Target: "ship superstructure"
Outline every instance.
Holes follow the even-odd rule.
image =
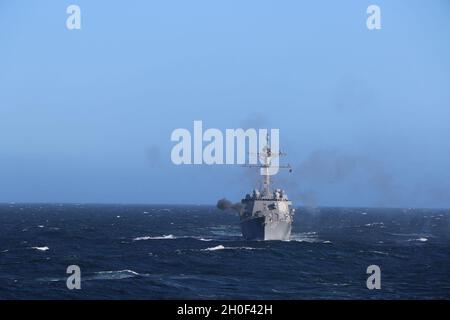
[[[261,169],[262,179],[262,187],[254,190],[251,194],[247,194],[241,201],[241,206],[239,211],[242,233],[244,238],[248,240],[288,240],[290,236],[294,213],[295,209],[290,208],[292,204],[284,190],[280,189],[271,190],[270,185],[271,180],[270,169],[276,167],[270,163],[274,157],[285,155],[280,152],[274,154],[270,147],[269,138],[267,135],[267,142],[264,148],[257,155],[260,160],[260,164],[250,165],[246,165],[246,167],[253,167]],[[284,166],[277,166],[277,168],[284,168],[292,171],[290,165]]]

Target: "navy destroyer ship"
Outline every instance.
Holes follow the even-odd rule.
[[[271,162],[274,157],[279,157],[285,154],[280,152],[274,154],[270,148],[269,139],[267,135],[267,142],[260,152],[256,154],[260,160],[259,164],[251,165],[244,165],[247,167],[260,168],[262,177],[262,183],[261,187],[254,190],[251,194],[247,194],[240,204],[226,206],[226,208],[232,208],[239,212],[241,228],[244,239],[249,240],[289,240],[295,209],[291,208],[292,204],[284,190],[280,189],[270,189],[271,177],[268,170],[275,167],[288,169],[292,172],[290,165],[282,166],[274,166]]]

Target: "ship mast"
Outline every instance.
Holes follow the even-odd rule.
[[[270,193],[270,180],[269,169],[271,161],[272,155],[272,154],[269,142],[269,136],[267,133],[266,138],[266,146],[262,149],[263,153],[261,155],[263,162],[262,169],[263,167],[263,195],[269,195]]]
[[[253,167],[262,168],[263,181],[263,185],[262,196],[269,196],[271,192],[270,187],[270,179],[269,168],[284,168],[289,169],[289,172],[292,172],[292,169],[290,165],[276,166],[272,166],[271,163],[272,158],[279,156],[285,155],[284,153],[280,152],[274,155],[271,149],[269,138],[269,133],[266,136],[266,145],[263,147],[262,152],[256,154],[260,159],[261,164],[251,165],[243,165],[246,167]]]

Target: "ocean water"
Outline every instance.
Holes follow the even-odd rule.
[[[0,208],[0,299],[255,299],[450,299],[450,210],[416,209],[325,208],[313,209],[298,208],[296,214],[291,241],[243,241],[240,234],[238,216],[206,206],[167,206],[2,204]],[[370,290],[366,288],[367,266],[376,264],[381,268],[381,290]],[[68,265],[78,265],[81,270],[81,290],[68,290],[66,284]]]

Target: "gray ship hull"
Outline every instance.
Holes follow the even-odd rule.
[[[242,199],[240,204],[232,205],[231,203],[227,206],[239,212],[243,237],[247,240],[289,240],[291,232],[291,227],[295,210],[291,207],[292,203],[288,198],[284,190],[278,188],[271,191],[270,183],[272,172],[268,169],[279,168],[286,168],[292,171],[290,165],[284,166],[272,165],[271,159],[283,155],[278,149],[273,153],[269,141],[269,137],[267,134],[266,139],[266,145],[257,154],[261,163],[248,166],[260,168],[260,172],[263,177],[261,188],[254,189],[252,193],[247,195]],[[217,207],[224,207],[220,205],[220,200]]]
[[[247,240],[289,240],[291,232],[291,223],[287,221],[268,221],[268,218],[263,216],[248,219],[241,221],[241,226],[243,237]]]

